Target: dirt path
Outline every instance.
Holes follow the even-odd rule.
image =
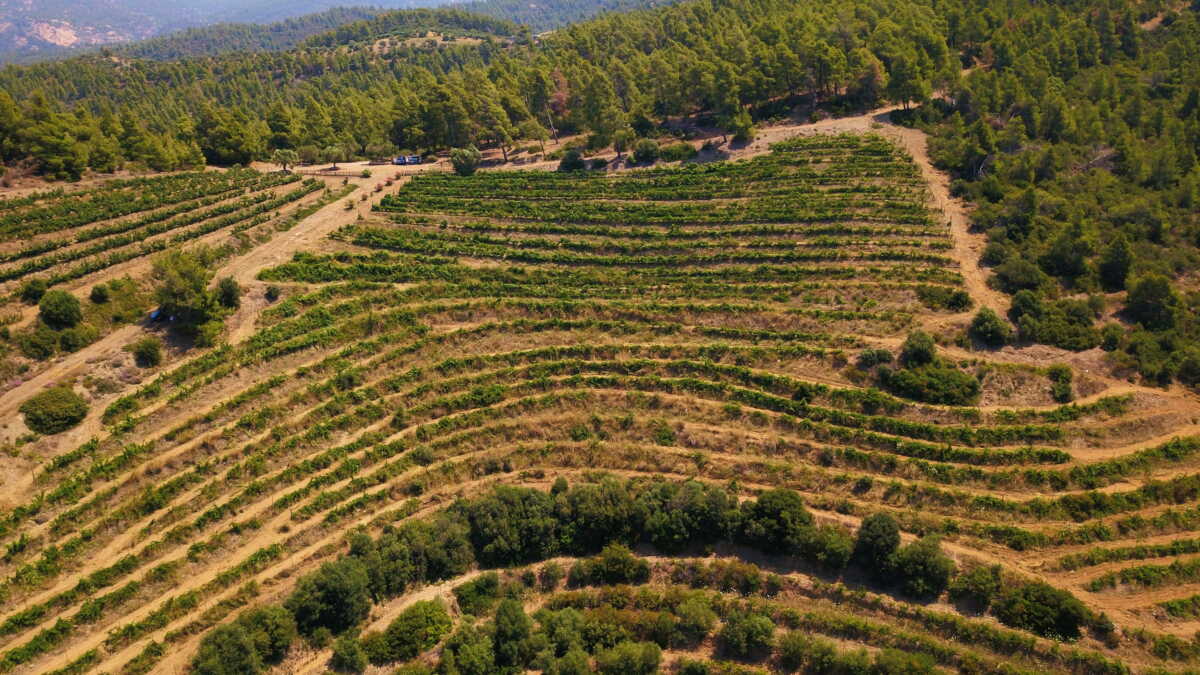
[[[339,227],[351,222],[359,215],[368,213],[372,202],[378,195],[373,191],[377,185],[383,185],[397,173],[387,169],[374,172],[371,178],[349,178],[347,182],[360,188],[325,206],[287,231],[241,256],[231,260],[215,272],[217,277],[231,276],[242,285],[253,285],[260,270],[289,261],[295,253],[302,250],[317,250],[319,242]],[[340,189],[340,180],[327,179],[331,189]],[[361,201],[362,195],[370,195],[366,202]],[[354,208],[346,209],[347,204],[353,204]],[[358,165],[346,167],[358,169]]]
[[[44,389],[85,374],[89,365],[121,354],[121,350],[141,331],[141,325],[128,325],[116,330],[80,351],[68,354],[48,368],[27,380],[20,385],[0,395],[0,419],[9,423],[0,435],[4,437],[25,432],[24,423],[17,424],[19,407],[26,399]],[[64,449],[69,449],[87,440],[97,427],[102,407],[93,402],[88,418],[80,425],[56,438],[57,444]],[[4,491],[10,490],[12,486],[6,485]]]

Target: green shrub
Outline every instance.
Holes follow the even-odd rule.
[[[610,585],[626,583],[644,583],[649,579],[650,567],[648,563],[634,555],[628,548],[620,544],[610,544],[597,556],[579,561],[572,566],[569,577],[570,583],[574,585]]]
[[[931,364],[936,360],[936,345],[932,336],[923,331],[918,330],[910,333],[907,337],[900,350],[899,361],[903,366],[913,367]]]
[[[200,675],[256,675],[266,670],[251,636],[235,624],[224,624],[212,630],[202,639],[196,657],[192,660],[191,672]]]
[[[923,600],[935,599],[945,590],[955,569],[954,563],[941,551],[939,539],[935,536],[927,536],[899,550],[894,555],[892,566],[902,592],[911,597]]]
[[[673,643],[683,646],[688,646],[698,644],[706,637],[716,624],[717,616],[707,601],[699,597],[695,597],[680,603],[675,610],[676,620],[674,628]]]
[[[89,324],[83,324],[71,328],[67,328],[59,331],[58,338],[59,347],[64,351],[69,353],[77,351],[96,341],[99,337],[99,330]]]
[[[495,663],[498,668],[506,671],[510,669],[521,671],[530,659],[530,639],[532,631],[532,622],[518,600],[509,598],[500,602],[494,619],[493,646]]]
[[[162,342],[159,338],[152,336],[147,336],[135,342],[127,348],[133,355],[136,363],[139,367],[146,368],[157,366],[161,364],[163,356],[163,346]]]
[[[394,620],[390,623],[384,633],[386,646],[386,654],[372,654],[372,661],[377,664],[410,660],[437,644],[451,629],[453,624],[443,604],[437,600],[416,602],[406,609]],[[383,661],[376,661],[383,656],[387,656]]]
[[[220,336],[224,330],[224,323],[218,320],[212,320],[203,323],[196,328],[195,342],[195,346],[203,348],[215,346],[219,340]]]
[[[836,643],[824,638],[813,636],[797,631],[790,631],[780,637],[778,647],[780,665],[786,672],[833,673],[843,672],[833,668],[839,655]]]
[[[344,634],[334,641],[330,665],[334,671],[345,673],[361,673],[365,671],[369,664],[367,657],[360,641],[355,637],[349,634]]]
[[[980,309],[973,319],[968,330],[969,335],[974,339],[987,346],[994,348],[1004,346],[1011,338],[1012,330],[1010,325],[990,308],[985,307]]]
[[[278,300],[281,294],[281,290],[279,286],[272,284],[267,286],[264,295],[267,301],[272,303]]]
[[[267,667],[282,661],[296,637],[296,628],[290,612],[279,606],[269,605],[246,611],[233,622],[219,626],[204,637],[192,665],[192,672],[208,675],[240,675],[266,672]]]
[[[1101,331],[1101,341],[1100,346],[1105,351],[1112,352],[1119,348],[1125,335],[1125,330],[1119,323],[1109,323],[1104,325]]]
[[[742,514],[740,539],[746,544],[767,552],[780,553],[796,553],[800,551],[813,522],[812,515],[808,512],[800,495],[792,490],[779,488],[766,491],[755,500],[743,502],[741,509]]]
[[[1085,300],[1063,299],[1048,303],[1031,291],[1020,291],[1014,298],[1010,314],[1016,323],[1023,339],[1076,351],[1089,349],[1098,345],[1101,339],[1100,334],[1094,327],[1095,312]]]
[[[56,434],[76,426],[85,418],[88,411],[88,403],[70,388],[65,386],[58,386],[44,391],[25,401],[18,410],[24,414],[26,425],[32,430],[38,433],[48,435]]]
[[[224,277],[218,281],[216,298],[219,304],[228,309],[235,309],[239,307],[242,290],[237,281],[230,277]]]
[[[1007,261],[1011,254],[1009,248],[1002,243],[993,241],[985,246],[980,258],[980,262],[984,265],[995,266],[1000,265]]]
[[[469,621],[461,622],[457,631],[447,640],[442,652],[443,667],[451,664],[451,660],[460,675],[485,675],[495,671],[495,659],[490,635],[477,627]]]
[[[269,605],[246,611],[237,618],[235,625],[249,636],[264,664],[276,664],[282,661],[297,635],[296,625],[290,612],[278,605]]]
[[[627,641],[618,644],[610,649],[604,650],[596,655],[597,671],[605,675],[650,675],[657,672],[661,659],[661,650],[656,644],[649,642],[636,643]]]
[[[460,176],[471,176],[476,172],[482,160],[482,154],[473,144],[465,148],[456,148],[450,151],[450,161],[455,172]]]
[[[361,636],[360,643],[365,656],[370,664],[385,664],[392,661],[390,645],[384,632],[370,632]]]
[[[739,659],[756,660],[764,658],[772,649],[775,627],[773,621],[765,615],[750,613],[746,614],[736,613],[728,617],[718,634],[718,641],[723,652],[731,657]]]
[[[1001,567],[997,566],[979,566],[956,576],[949,585],[949,596],[956,602],[962,603],[979,612],[986,611],[993,599],[1001,591]]]
[[[1037,265],[1023,258],[1013,257],[994,268],[996,278],[1002,290],[1008,293],[1015,293],[1021,290],[1033,290],[1049,283],[1050,279]]]
[[[841,527],[829,525],[823,525],[814,527],[809,527],[802,537],[798,553],[805,560],[831,571],[839,571],[846,567],[852,556],[854,548],[854,539]]]
[[[500,590],[499,575],[494,572],[489,572],[479,576],[475,579],[455,587],[453,591],[460,609],[465,614],[479,616],[491,609],[499,598]]]
[[[89,297],[92,303],[97,304],[103,304],[108,302],[110,298],[110,292],[108,286],[105,284],[98,284],[93,286],[90,292]]]
[[[39,325],[32,330],[19,333],[16,337],[17,346],[23,355],[34,360],[45,360],[53,356],[58,347],[59,339],[58,333],[43,325]]]
[[[930,309],[960,312],[970,309],[973,303],[968,293],[962,289],[931,285],[922,285],[917,287],[916,293],[920,302]]]
[[[859,368],[868,369],[872,368],[878,365],[887,364],[891,362],[893,358],[891,352],[885,349],[875,348],[867,349],[860,353],[856,362]]]
[[[890,571],[893,556],[900,544],[900,529],[895,519],[887,513],[874,513],[863,520],[857,533],[853,556],[854,560],[878,579],[883,579]]]
[[[1080,636],[1080,628],[1087,621],[1089,613],[1082,603],[1070,593],[1039,581],[1020,585],[1001,592],[994,604],[993,612],[1003,624],[1030,631],[1041,636],[1068,640],[1074,640]]]
[[[1134,281],[1129,287],[1126,309],[1132,319],[1140,323],[1147,329],[1153,331],[1167,330],[1175,325],[1176,316],[1181,302],[1167,278],[1157,274],[1149,274]]]
[[[546,675],[589,675],[593,673],[588,655],[580,647],[575,647],[559,658],[552,662],[546,671]]]
[[[561,564],[555,561],[547,561],[540,569],[538,575],[538,582],[543,591],[549,591],[555,589],[565,576],[565,572]]]
[[[632,156],[635,163],[640,164],[650,164],[655,162],[659,159],[660,152],[658,143],[651,139],[640,139],[634,145],[632,152]]]
[[[295,589],[285,602],[285,607],[294,615],[299,632],[308,635],[323,627],[336,634],[351,628],[367,616],[371,603],[367,570],[361,561],[351,557],[322,565],[317,571],[301,578]]]
[[[676,161],[681,161],[693,158],[698,154],[696,149],[690,143],[682,142],[664,145],[660,149],[660,156],[663,161],[671,162]]]
[[[880,370],[880,381],[883,386],[899,396],[927,403],[946,405],[969,405],[976,402],[980,394],[980,385],[978,379],[972,375],[952,366],[937,364],[931,364],[916,368],[905,368],[894,370],[885,368]]]
[[[17,293],[20,300],[26,304],[33,305],[39,303],[42,297],[47,291],[48,287],[48,283],[45,279],[39,278],[33,278],[24,282],[19,289]]]
[[[168,318],[173,317],[177,325],[188,331],[211,319],[215,310],[212,295],[207,288],[212,275],[211,267],[216,257],[215,251],[206,247],[199,247],[191,250],[170,249],[156,257],[152,264],[152,275],[156,282],[155,295],[160,311]]]
[[[75,296],[67,292],[55,289],[45,292],[38,302],[40,319],[47,325],[56,329],[70,328],[76,326],[82,319],[82,312],[80,304]]]
[[[1072,382],[1073,380],[1073,372],[1069,366],[1062,364],[1053,364],[1047,370],[1047,375],[1051,382],[1051,391],[1053,399],[1057,402],[1062,403],[1067,403],[1073,400]]]
[[[582,171],[587,168],[581,152],[578,149],[570,148],[564,151],[562,158],[557,169],[560,172],[571,172]]]

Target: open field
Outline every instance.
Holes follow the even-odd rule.
[[[931,209],[945,205],[926,163],[918,164],[890,138],[872,133],[790,136],[738,160],[597,174],[492,171],[465,178],[443,173],[415,176],[376,194],[383,177],[357,181],[376,207],[366,212],[357,193],[229,257],[220,270],[251,288],[225,343],[212,349],[180,352],[159,369],[98,398],[83,429],[25,446],[30,476],[7,483],[0,515],[0,672],[183,672],[208,631],[248,607],[284,602],[300,577],[350,553],[346,535],[358,529],[383,541],[417,522],[447,538],[463,526],[467,558],[435,570],[431,563],[377,594],[363,625],[381,631],[418,600],[444,598],[456,620],[466,613],[453,589],[479,577],[479,568],[565,566],[599,551],[607,530],[590,539],[578,533],[586,519],[561,510],[546,525],[529,504],[576,504],[546,493],[560,476],[582,496],[593,483],[680,513],[692,506],[645,496],[660,477],[670,484],[694,479],[727,497],[734,511],[779,487],[801,495],[819,530],[832,539],[850,537],[869,515],[892,514],[908,541],[939,534],[958,571],[999,564],[1009,581],[1043,581],[1073,592],[1092,615],[1078,640],[1058,642],[1002,625],[995,616],[942,595],[918,601],[851,566],[829,568],[795,551],[780,552],[714,526],[681,525],[681,540],[662,537],[661,526],[630,516],[621,537],[648,566],[644,576],[536,583],[505,571],[507,592],[528,609],[580,610],[602,628],[637,641],[659,642],[669,662],[729,658],[727,627],[747,613],[770,617],[778,646],[738,657],[762,669],[786,669],[786,643],[804,654],[829,647],[849,658],[882,659],[881,649],[925,654],[937,668],[967,672],[1136,672],[1193,665],[1200,653],[1190,636],[1200,628],[1200,407],[1189,393],[1134,385],[1076,367],[1065,393],[1045,363],[970,348],[954,340],[981,304],[991,304],[980,284],[964,280],[965,222]],[[95,205],[50,214],[58,198],[0,204],[0,273],[13,288],[32,273],[73,288],[121,265],[211,233],[271,223],[282,208],[316,199],[323,185],[249,172],[185,175],[160,180],[131,203],[116,185],[70,195],[75,204]],[[895,357],[906,334],[925,329],[939,338],[938,363],[976,383],[977,391],[956,404],[916,402],[863,360],[864,353]],[[482,525],[494,486],[525,486],[523,508],[504,512],[523,525],[501,538]],[[277,672],[325,672],[330,647],[296,643]],[[681,624],[699,596],[715,617],[707,628],[680,636],[659,626]],[[789,630],[828,638],[828,646],[800,646]],[[448,538],[411,557],[435,559]],[[43,210],[56,229],[30,228]],[[266,285],[278,286],[282,298],[262,298]]]

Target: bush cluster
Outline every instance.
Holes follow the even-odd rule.
[[[58,386],[46,390],[26,400],[19,409],[24,416],[26,424],[30,429],[38,433],[49,435],[60,433],[77,425],[85,418],[88,411],[88,403],[69,386]]]
[[[919,330],[911,333],[902,345],[898,359],[901,368],[879,367],[876,372],[880,385],[899,396],[923,402],[946,405],[968,405],[976,402],[980,394],[980,384],[977,378],[938,357],[936,344],[929,334]],[[872,355],[871,362],[878,363],[880,359]]]
[[[326,644],[335,635],[335,661],[348,670],[410,659],[441,642],[453,627],[446,609],[438,601],[413,604],[383,631],[351,638],[373,604],[400,595],[412,586],[460,576],[472,566],[506,567],[544,560],[559,554],[600,553],[579,561],[569,573],[572,585],[642,584],[648,580],[651,568],[626,547],[632,543],[657,541],[676,548],[731,538],[769,553],[786,554],[837,569],[853,559],[881,582],[919,599],[933,599],[948,586],[955,568],[932,536],[901,547],[899,528],[889,515],[867,517],[854,540],[841,529],[817,527],[797,494],[779,488],[739,504],[723,489],[694,482],[604,480],[571,487],[561,480],[549,491],[503,486],[420,520],[409,521],[374,538],[360,532],[349,536],[350,553],[301,578],[282,606],[268,608],[274,623]],[[483,615],[498,600],[494,621],[479,627],[469,618],[445,642],[442,661],[463,672],[504,672],[531,667],[571,673],[593,653],[602,672],[654,672],[662,648],[701,641],[717,623],[716,615],[701,595],[682,599],[673,614],[647,614],[636,620],[637,630],[622,628],[633,617],[616,618],[552,606],[536,614],[539,630],[495,574],[487,573],[453,590],[464,615]],[[775,644],[775,626],[768,616],[748,610],[728,615],[718,637],[719,648],[730,657],[753,660],[766,656]],[[270,650],[248,645],[247,630],[217,630],[208,637],[199,659],[211,660],[212,654],[233,654],[229,661],[252,673],[256,663],[269,663],[291,638],[255,641],[276,646]],[[1035,590],[1003,593],[995,603],[1000,620],[1032,630],[1046,631],[1044,615],[1052,602],[1069,612],[1071,595],[1050,599]],[[778,591],[779,580],[746,563],[715,563],[704,567],[712,586],[748,593]],[[996,591],[973,573],[955,586],[957,596],[990,599]],[[1055,617],[1054,634],[1069,638],[1070,617]],[[788,659],[804,661],[806,649],[780,644]],[[537,585],[538,575],[530,571],[520,583]],[[546,570],[552,588],[562,572]]]

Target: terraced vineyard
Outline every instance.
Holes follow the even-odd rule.
[[[225,171],[193,172],[153,177],[111,180],[68,192],[59,188],[0,201],[0,289],[5,297],[0,312],[6,344],[0,347],[0,390],[8,391],[39,374],[54,373],[62,358],[104,338],[131,332],[153,307],[148,280],[152,257],[164,252],[204,245],[222,260],[264,244],[324,204],[332,193],[318,194],[325,186],[324,182],[288,174],[266,174],[244,168]],[[48,289],[84,297],[78,316],[67,325],[53,325],[39,319],[38,303]],[[97,368],[89,379],[97,396],[112,391]],[[14,441],[15,425],[5,425],[4,442]]]
[[[38,274],[49,285],[68,283],[128,261],[177,246],[222,229],[243,232],[271,220],[272,212],[324,186],[316,181],[301,182],[298,176],[287,174],[263,174],[248,170],[233,170],[225,172],[182,173],[166,177],[110,181],[97,188],[68,194],[55,191],[0,202],[0,281],[10,284]]]
[[[937,347],[936,369],[967,375],[962,405],[921,402],[900,396],[925,369],[886,366],[912,332],[954,335],[971,316],[948,228],[928,210],[925,184],[915,164],[882,136],[797,137],[752,160],[594,175],[496,171],[469,177],[423,174],[383,199],[372,216],[341,228],[319,248],[259,274],[285,297],[262,312],[256,334],[166,369],[104,410],[105,432],[46,461],[18,506],[1,515],[0,672],[178,672],[199,654],[195,672],[244,657],[247,671],[281,661],[279,672],[322,672],[364,652],[379,663],[442,658],[444,672],[496,672],[527,667],[560,672],[649,672],[652,660],[686,672],[793,670],[812,672],[1120,672],[1186,668],[1200,657],[1194,640],[1200,581],[1196,465],[1200,442],[1169,433],[1191,425],[1197,407],[1187,394],[1134,387],[1077,369],[1065,384],[1061,372],[946,343]],[[897,521],[906,542],[883,567],[871,567],[859,528],[880,513]],[[939,576],[938,546],[954,561],[949,593],[923,582]],[[1045,597],[1044,581],[1072,592],[1084,605]],[[1032,606],[1062,610],[1047,621]],[[290,621],[307,639],[291,641]]]

